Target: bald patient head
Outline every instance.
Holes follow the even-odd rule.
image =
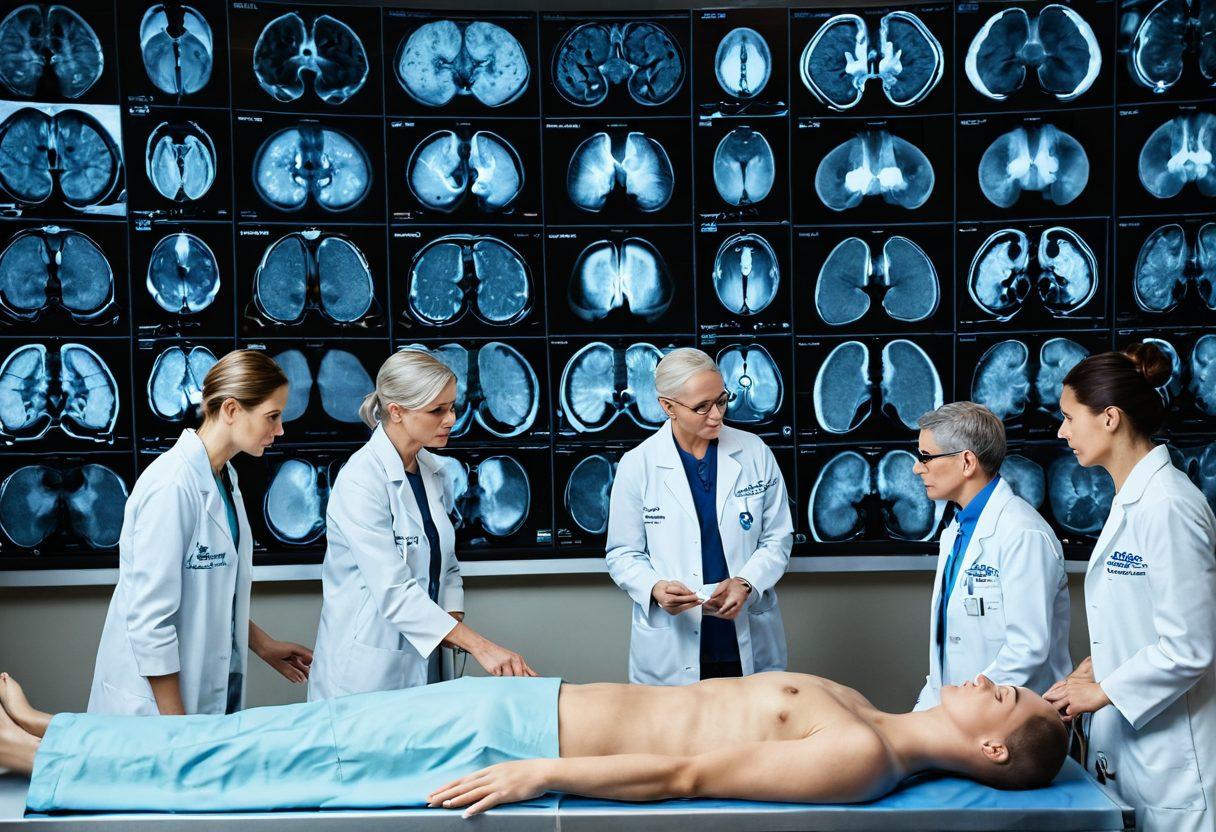
[[[975,681],[958,686],[944,686],[941,691],[941,709],[959,731],[958,761],[963,771],[985,785],[1003,789],[1028,789],[1048,786],[1060,770],[1067,754],[1068,736],[1064,723],[1052,705],[1029,689],[1008,685],[996,685],[981,674]]]

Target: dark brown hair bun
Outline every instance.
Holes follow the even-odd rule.
[[[1137,372],[1141,374],[1152,387],[1157,388],[1165,384],[1169,379],[1172,372],[1172,365],[1170,360],[1159,347],[1151,343],[1136,343],[1125,349],[1124,353],[1132,362]]]

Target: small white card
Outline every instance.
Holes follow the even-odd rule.
[[[708,601],[715,591],[718,586],[718,582],[705,584],[695,593],[700,601],[704,602]]]

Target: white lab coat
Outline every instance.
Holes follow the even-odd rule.
[[[427,659],[458,623],[448,612],[463,610],[463,584],[455,554],[455,530],[448,516],[453,504],[452,488],[437,459],[424,449],[416,456],[434,522],[439,534],[442,560],[438,604],[428,597],[430,548],[419,509],[400,456],[381,425],[340,471],[330,496],[327,512],[327,549],[322,569],[323,603],[307,697],[311,701],[364,692],[401,689],[427,683]]]
[[[1212,832],[1216,827],[1216,521],[1201,492],[1171,462],[1166,445],[1157,447],[1135,466],[1117,494],[1088,566],[1085,590],[1094,675],[1113,704],[1092,715],[1087,765],[1094,771],[1101,756],[1114,778],[1108,782],[1137,812],[1137,829],[1147,832]]]
[[[1041,694],[1072,670],[1068,646],[1070,606],[1062,548],[1049,524],[1002,479],[997,482],[974,527],[948,603],[944,673],[937,642],[940,604],[944,569],[959,532],[957,519],[941,533],[930,620],[929,673],[916,705],[916,711],[939,705],[941,686],[961,684],[982,673],[995,683],[1023,686]],[[983,614],[977,614],[982,598]]]
[[[622,457],[613,483],[606,546],[607,567],[614,581],[634,600],[629,666],[629,681],[639,684],[685,685],[700,680],[700,606],[673,617],[652,601],[651,590],[659,580],[678,580],[694,590],[703,586],[700,528],[687,478],[668,423]],[[755,435],[724,426],[719,438],[716,499],[720,533],[730,576],[744,579],[754,587],[735,623],[743,674],[785,669],[787,658],[785,634],[774,587],[788,567],[793,531],[785,483],[771,450]],[[744,511],[751,514],[750,528],[744,529],[740,516]]]
[[[235,633],[241,673],[246,673],[252,564],[252,539],[235,470],[228,466],[240,536],[239,548],[233,543],[224,502],[214,478],[206,449],[194,430],[185,430],[172,448],[154,460],[138,479],[125,507],[119,547],[119,575],[103,628],[87,712],[117,715],[153,715],[159,713],[147,677],[179,673],[183,706],[187,714],[224,714],[227,707],[235,604]]]

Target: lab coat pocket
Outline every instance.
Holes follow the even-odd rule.
[[[159,709],[154,699],[127,691],[116,687],[106,682],[101,683],[108,701],[105,713],[112,715],[137,716],[154,716],[159,715]]]
[[[997,642],[1004,642],[1006,638],[1005,618],[1003,608],[1003,594],[999,585],[976,587],[975,595],[983,604],[983,614],[978,617],[981,634],[986,641]]]
[[[350,692],[359,692],[397,690],[408,687],[408,658],[404,651],[371,646],[355,640],[350,643],[344,682]]]
[[[670,623],[670,616],[656,605],[651,605],[660,615],[669,620],[666,627],[651,627],[645,615],[635,614],[632,628],[629,661],[630,681],[635,684],[674,684],[680,672],[681,653],[678,641]]]
[[[1144,804],[1155,808],[1170,809],[1203,810],[1206,806],[1189,721],[1186,696],[1182,696],[1138,732],[1131,732],[1130,741],[1123,754],[1124,770],[1129,781],[1138,785]],[[1132,763],[1137,771],[1127,771],[1127,763]]]

